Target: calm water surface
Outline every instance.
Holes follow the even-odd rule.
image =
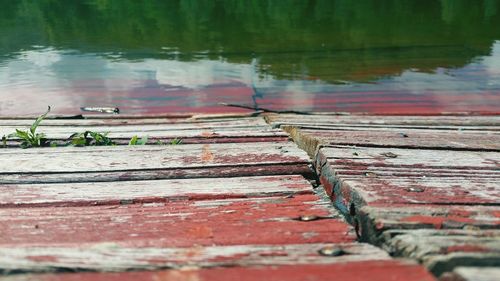
[[[56,113],[79,114],[81,106],[112,106],[132,114],[237,111],[241,109],[222,107],[219,103],[223,102],[277,110],[370,112],[379,113],[500,112],[500,0],[314,0],[286,1],[282,0],[180,1],[91,0],[81,1],[22,0],[0,0],[0,115],[40,114],[50,104]]]

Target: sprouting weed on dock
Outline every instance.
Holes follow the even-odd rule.
[[[0,146],[6,149],[7,145],[7,141],[11,138],[15,141],[19,141],[22,148],[39,147],[43,147],[70,146],[75,146],[79,147],[88,146],[115,146],[116,144],[112,139],[107,136],[109,132],[102,133],[91,131],[87,131],[78,133],[74,133],[69,137],[65,143],[50,142],[44,133],[37,133],[36,131],[41,122],[46,118],[52,107],[48,106],[48,110],[37,118],[28,130],[24,130],[16,129],[16,131],[6,136],[2,135]],[[148,136],[142,137],[135,135],[130,139],[128,145],[146,145],[148,141]],[[154,143],[160,145],[178,145],[182,143],[182,139],[178,138],[175,138],[166,143],[159,140]]]
[[[134,135],[129,142],[129,145],[146,145],[148,141],[148,136],[147,136],[140,138],[136,135]]]
[[[20,145],[22,148],[37,147],[49,146],[52,144],[46,139],[45,134],[41,133],[36,133],[37,128],[51,110],[51,106],[48,106],[48,110],[42,115],[38,117],[28,130],[22,130],[16,129],[16,132],[8,135],[9,138],[14,137],[20,139]],[[6,146],[7,138],[4,136],[2,140],[4,147]]]
[[[82,133],[74,133],[67,139],[70,140],[70,145],[77,146],[113,146],[116,144],[106,135],[110,132],[102,133],[101,133],[90,131],[86,131]]]

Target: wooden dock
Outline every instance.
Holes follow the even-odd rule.
[[[73,133],[85,131],[107,132],[118,146],[33,148],[21,149],[13,139],[0,152],[2,161],[0,175],[0,280],[357,280],[489,280],[500,273],[500,117],[404,117],[267,114],[256,116],[231,115],[209,116],[103,117],[89,116],[85,119],[46,119],[38,129],[60,145]],[[3,118],[0,122],[0,136],[31,125],[33,119]],[[148,145],[128,146],[128,142],[134,135],[149,136]],[[158,142],[167,143],[175,138],[183,141],[177,145],[152,145]]]

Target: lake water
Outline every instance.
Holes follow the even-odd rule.
[[[471,112],[490,114],[500,113],[500,0],[309,0],[287,1],[283,0],[181,1],[92,0],[84,1],[20,0],[0,0],[0,115],[41,114],[49,104],[57,114],[78,114],[83,106],[119,107],[122,113],[143,114],[198,112],[214,113],[243,110],[219,105],[225,103],[277,110],[430,114],[446,112]]]

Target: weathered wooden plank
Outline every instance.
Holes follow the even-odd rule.
[[[19,248],[24,247],[75,246],[97,243],[112,242],[124,247],[188,247],[194,245],[219,245],[272,244],[277,245],[299,243],[335,243],[352,242],[355,238],[350,226],[338,219],[337,215],[329,206],[329,202],[322,201],[315,195],[299,195],[256,198],[207,200],[196,201],[179,199],[159,203],[125,204],[127,205],[67,207],[0,208],[0,247],[10,247]],[[301,221],[300,216],[307,216]]]
[[[453,206],[447,205],[417,205],[413,206],[393,204],[388,203],[383,205],[367,206],[360,208],[357,212],[354,219],[358,225],[358,235],[362,241],[368,241],[373,244],[380,245],[386,242],[384,239],[391,239],[383,236],[383,234],[386,230],[414,229],[500,229],[500,214],[498,206],[471,206],[457,205]]]
[[[229,127],[239,127],[262,126],[268,125],[262,117],[251,117],[209,118],[211,119],[203,118],[96,118],[74,119],[53,119],[49,116],[41,123],[40,128],[57,126],[60,127],[94,127],[113,126],[122,127],[120,126],[131,127],[140,125],[149,126],[168,126],[174,129],[195,129],[206,128]],[[23,127],[27,127],[31,126],[36,118],[28,119],[2,119],[0,116],[0,127],[16,126],[16,128]]]
[[[496,127],[500,126],[500,116],[441,116],[437,115],[429,116],[397,116],[369,115],[341,115],[337,116],[333,115],[308,115],[286,114],[266,114],[266,120],[275,127],[286,125],[291,125],[300,126],[303,124],[306,126],[332,126],[359,125],[370,126],[393,127],[400,126],[403,128],[409,128],[422,126],[425,127],[477,127],[482,126],[487,127],[491,126]]]
[[[305,164],[309,162],[307,155],[292,143],[254,143],[243,146],[239,144],[215,144],[163,146],[129,146],[107,147],[83,147],[79,148],[67,147],[52,148],[12,149],[0,150],[0,156],[2,160],[0,175],[12,173],[103,172],[114,171],[176,169],[238,166],[276,164]]]
[[[91,127],[42,127],[37,130],[38,133],[44,133],[47,139],[62,140],[66,140],[74,133],[82,133],[86,131],[90,131],[102,133],[108,133],[107,136],[111,138],[121,138],[130,140],[131,137],[136,136],[142,137],[147,136],[154,139],[195,138],[227,138],[256,137],[280,137],[285,138],[288,136],[283,131],[270,128],[266,126],[239,128],[218,128],[196,129],[174,129],[169,126],[155,126],[155,128],[149,128],[145,125],[136,127],[127,126]],[[16,127],[0,127],[0,135],[6,135],[15,132]],[[12,137],[10,139],[14,140],[16,138]]]
[[[209,268],[225,266],[251,266],[313,264],[331,264],[370,261],[389,261],[390,257],[383,251],[370,245],[355,243],[330,245],[313,243],[309,244],[264,245],[205,246],[194,246],[183,248],[162,248],[142,247],[138,248],[122,247],[109,242],[100,244],[84,245],[78,247],[40,247],[0,248],[0,269],[3,273],[12,272],[39,272],[73,270],[98,271],[118,271],[147,269],[176,268],[190,266],[201,268]],[[320,255],[319,250],[333,246],[341,248],[348,254],[335,257]]]
[[[432,272],[437,276],[453,270],[456,266],[489,266],[500,267],[500,230],[482,230],[478,231],[468,230],[410,230],[408,231],[394,231],[400,233],[389,240],[389,247],[391,252],[396,255],[400,255],[413,258],[421,262]],[[392,235],[391,231],[387,231],[388,235]]]
[[[228,178],[181,179],[169,180],[129,181],[99,183],[19,184],[0,185],[0,207],[43,206],[78,206],[112,204],[120,204],[120,202],[165,202],[182,199],[191,200],[199,200],[231,198],[261,197],[279,195],[284,196],[288,195],[312,193],[312,188],[309,182],[301,176],[281,176],[240,177]]]
[[[314,156],[319,146],[342,145],[379,147],[385,147],[433,149],[465,150],[496,151],[500,151],[500,134],[490,134],[475,132],[460,132],[429,130],[410,130],[400,131],[378,130],[330,130],[324,131],[297,129],[294,127],[285,127],[284,129],[289,133],[297,144],[303,149],[307,151],[310,156]]]
[[[349,215],[365,205],[378,204],[493,204],[500,205],[500,176],[498,166],[499,153],[491,152],[482,152],[431,150],[364,148],[329,147],[321,149],[318,155],[316,166],[322,183],[335,204],[344,214]],[[465,172],[471,173],[471,177],[445,177],[441,171],[446,169],[455,170],[459,174]],[[483,177],[476,176],[483,173]]]
[[[288,126],[286,129],[290,134],[295,142],[312,157],[316,154],[319,147],[342,145],[357,146],[408,148],[461,150],[500,151],[500,135],[494,134],[463,133],[457,132],[449,132],[422,130],[414,132],[406,131],[402,132],[380,131],[326,131],[298,130]]]
[[[270,163],[268,164],[256,164],[233,166],[190,167],[183,167],[147,170],[129,170],[105,172],[95,171],[97,172],[43,173],[22,173],[0,174],[0,184],[22,184],[59,183],[96,182],[109,182],[120,181],[143,180],[174,179],[201,178],[219,178],[274,175],[303,175],[309,178],[314,178],[312,169],[303,163]]]
[[[365,204],[371,205],[380,204],[388,205],[397,204],[442,204],[449,205],[453,204],[500,205],[500,177],[494,178],[466,178],[462,179],[458,178],[434,177],[393,177],[389,176],[371,177],[362,175],[358,176],[340,176],[341,180],[337,189],[350,190],[359,194]],[[343,192],[343,196],[349,193]]]
[[[72,273],[16,275],[0,277],[1,281],[29,281],[36,280],[45,281],[49,280],[58,281],[78,281],[88,280],[97,281],[124,281],[135,280],[156,281],[160,280],[169,281],[183,280],[226,281],[240,280],[245,281],[259,281],[263,280],[276,281],[300,281],[307,280],[312,281],[331,280],[333,275],[336,280],[362,281],[369,280],[376,281],[395,280],[418,281],[430,281],[435,280],[422,266],[402,261],[372,260],[356,262],[336,262],[339,258],[332,258],[328,264],[309,264],[242,266],[207,268],[186,267],[186,268],[157,271],[150,271],[99,273],[92,272],[84,273]]]
[[[334,165],[341,164],[339,165],[348,164],[354,167],[376,167],[382,169],[386,167],[395,167],[412,169],[412,167],[421,168],[433,168],[466,169],[489,170],[498,171],[500,167],[500,152],[455,151],[443,150],[419,149],[378,148],[362,147],[335,146],[322,148],[319,158],[326,160],[326,159]]]
[[[496,267],[473,267],[468,266],[464,267],[458,267],[453,270],[453,272],[443,274],[439,280],[442,281],[498,281],[500,277],[500,268]]]

